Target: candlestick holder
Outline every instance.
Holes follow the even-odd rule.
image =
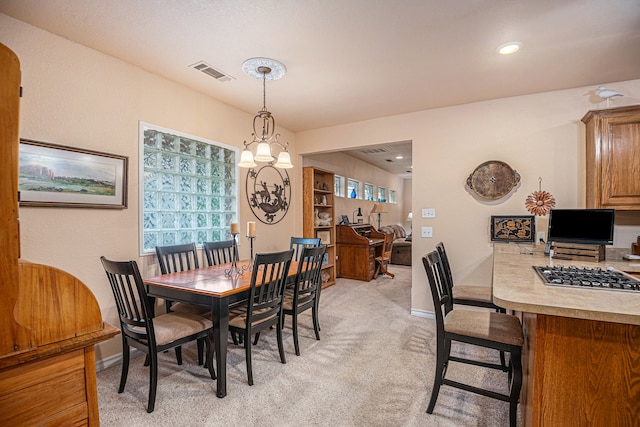
[[[235,254],[239,253],[238,252],[237,247],[237,235],[240,233],[232,233],[233,238],[233,251],[234,255],[232,258],[231,266],[229,269],[225,269],[225,276],[232,278],[243,275],[247,267],[243,265],[241,268],[237,266],[237,260]]]
[[[250,242],[250,262],[248,268],[248,269],[252,269],[253,268],[254,258],[254,241],[256,237],[257,236],[247,236]]]

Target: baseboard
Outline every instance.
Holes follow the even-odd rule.
[[[117,365],[122,363],[122,354],[114,354],[114,355],[104,358],[100,360],[96,361],[96,372],[106,369],[112,366]],[[130,359],[132,360],[137,357],[144,354],[138,350],[134,348],[130,348]]]
[[[435,319],[435,313],[431,311],[420,310],[416,309],[411,309],[411,315],[413,316],[431,319]]]

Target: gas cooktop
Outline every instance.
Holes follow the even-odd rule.
[[[590,288],[640,292],[640,281],[613,269],[609,267],[605,269],[598,267],[582,267],[557,265],[555,266],[534,266],[534,268],[544,281],[546,285],[553,286],[559,286],[581,288]]]

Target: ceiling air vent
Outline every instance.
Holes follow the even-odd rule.
[[[212,77],[220,82],[226,82],[235,79],[229,75],[224,73],[208,64],[203,61],[201,61],[189,66],[192,67]]]
[[[378,148],[373,148],[361,150],[361,153],[366,154],[378,154],[391,152],[387,149],[382,147]]]

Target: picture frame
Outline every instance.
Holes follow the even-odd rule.
[[[341,220],[340,224],[347,225],[351,224],[350,223],[350,221],[348,215],[341,215]]]
[[[510,215],[508,216],[491,216],[491,241],[498,242],[519,242],[517,243],[535,242],[535,216],[531,215],[518,216]]]
[[[19,206],[62,207],[103,208],[122,209],[127,208],[128,157],[114,154],[43,142],[20,138],[19,148]]]
[[[321,244],[330,245],[331,243],[331,232],[328,230],[319,230],[317,231],[316,232],[316,238],[320,238]]]

